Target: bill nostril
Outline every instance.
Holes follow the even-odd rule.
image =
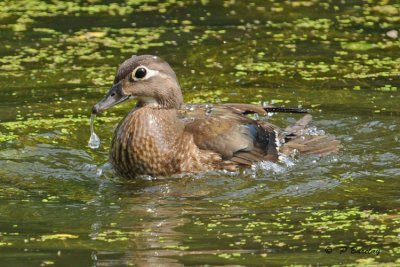
[[[114,97],[115,95],[115,93],[112,93],[111,96]]]

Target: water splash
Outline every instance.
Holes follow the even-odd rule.
[[[284,166],[280,165],[280,164],[269,161],[262,161],[255,164],[251,167],[253,171],[255,171],[256,174],[259,170],[260,171],[264,173],[264,175],[268,175],[272,173],[275,174],[277,174],[285,172],[288,169]]]
[[[293,157],[290,157],[284,154],[280,154],[279,157],[279,162],[280,162],[286,166],[287,167],[293,167],[295,165],[295,161],[294,161]]]
[[[324,130],[318,129],[316,128],[318,127],[313,126],[311,127],[309,127],[301,131],[301,135],[324,135],[326,134]]]
[[[95,114],[91,114],[90,123],[90,132],[91,132],[89,141],[88,142],[88,146],[93,149],[95,149],[99,148],[100,144],[100,139],[94,131],[94,120],[96,116]]]
[[[249,175],[254,178],[263,177],[268,177],[276,175],[285,173],[290,170],[294,165],[295,167],[295,160],[291,157],[280,153],[279,157],[279,161],[277,162],[266,161],[262,161],[255,163],[248,169],[244,171],[244,174]]]

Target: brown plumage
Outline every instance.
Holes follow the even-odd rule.
[[[144,174],[153,175],[167,175],[179,173],[198,172],[216,169],[236,170],[240,166],[249,166],[257,161],[266,160],[277,161],[279,153],[290,154],[296,153],[324,155],[337,152],[339,147],[339,142],[332,137],[327,135],[317,136],[304,135],[303,131],[311,119],[310,115],[306,115],[294,125],[283,130],[267,122],[254,120],[245,115],[252,113],[266,116],[266,111],[279,111],[300,112],[304,110],[268,107],[246,104],[223,104],[219,105],[197,104],[184,104],[180,87],[174,72],[168,64],[158,57],[146,55],[144,56],[133,56],[122,63],[117,72],[113,86],[105,97],[93,107],[93,113],[97,113],[133,97],[137,99],[137,104],[120,123],[116,130],[111,144],[110,159],[116,172],[121,176],[129,178]]]

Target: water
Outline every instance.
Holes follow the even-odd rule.
[[[94,131],[94,123],[96,115],[92,113],[90,119],[90,137],[88,142],[88,146],[93,149],[95,149],[99,148],[100,144],[100,139],[96,133]]]
[[[1,2],[0,70],[0,260],[3,266],[51,265],[60,266],[191,265],[240,265],[244,266],[364,264],[399,265],[399,190],[400,162],[399,107],[400,41],[390,31],[400,29],[397,1],[353,1],[348,3],[312,1],[295,2],[249,1],[223,2],[207,1],[144,3],[111,4],[108,0],[88,4],[77,2],[44,3],[38,0]],[[92,107],[111,87],[118,64],[133,54],[156,54],[169,62],[178,75],[186,102],[202,103],[274,103],[281,106],[310,108],[314,119],[310,132],[334,134],[344,146],[339,155],[326,157],[294,157],[276,164],[264,163],[239,173],[220,172],[153,179],[146,178],[130,181],[115,177],[107,164],[109,145],[116,125],[135,103],[131,100],[96,117],[96,131],[103,143],[97,150],[86,147],[90,129],[87,124]],[[283,128],[303,115],[279,113],[267,119]]]

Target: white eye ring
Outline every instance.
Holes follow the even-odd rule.
[[[145,80],[146,80],[154,76],[159,74],[159,71],[157,70],[153,70],[141,65],[137,67],[132,71],[132,78],[134,81]]]

